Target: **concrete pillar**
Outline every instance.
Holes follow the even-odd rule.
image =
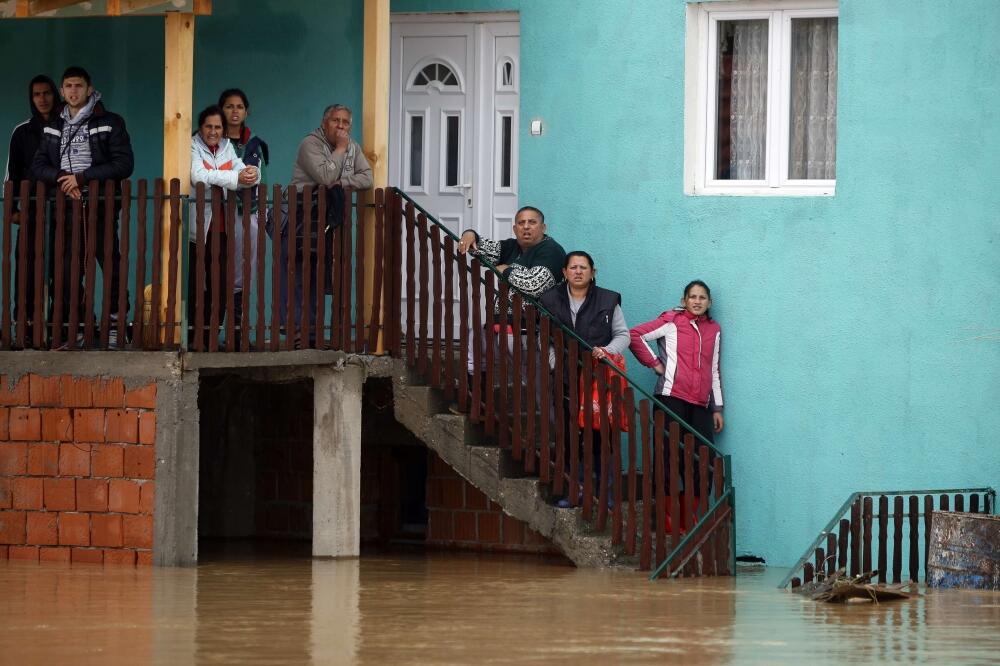
[[[197,563],[198,543],[199,422],[198,400],[199,372],[178,372],[172,378],[158,380],[157,387],[156,418],[156,489],[154,497],[154,537],[153,562],[160,566],[190,566]]]
[[[360,545],[360,478],[363,368],[349,365],[337,368],[320,368],[314,371],[313,488],[313,533],[312,546],[313,556],[338,557],[358,557]]]

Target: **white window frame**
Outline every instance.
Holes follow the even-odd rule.
[[[685,49],[685,150],[684,192],[691,195],[782,196],[834,196],[836,180],[793,179],[787,178],[790,132],[790,31],[792,18],[838,17],[838,2],[833,0],[737,0],[690,3],[687,8],[687,27]],[[767,143],[765,178],[761,180],[715,180],[716,85],[718,21],[756,19],[769,19],[768,54],[768,104],[766,125]]]

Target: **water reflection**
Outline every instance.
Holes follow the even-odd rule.
[[[993,663],[1000,646],[1000,593],[937,590],[910,602],[850,606],[818,604],[773,588],[784,572],[776,570],[732,578],[649,583],[638,573],[576,570],[557,560],[441,553],[366,556],[359,560],[310,560],[307,543],[302,552],[270,551],[230,543],[222,550],[210,551],[197,569],[131,569],[45,563],[0,562],[0,663],[55,663],[295,663],[340,664],[427,663],[439,664],[492,663],[851,663],[934,661],[941,663]]]

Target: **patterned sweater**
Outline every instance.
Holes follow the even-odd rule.
[[[471,254],[494,265],[508,264],[502,275],[510,285],[522,293],[535,299],[563,280],[561,270],[565,262],[566,253],[559,243],[547,235],[537,244],[523,252],[516,239],[512,238],[497,242],[477,235],[477,249]],[[494,304],[495,314],[500,314],[501,310],[499,301]],[[505,310],[507,314],[511,314],[511,303],[507,302]],[[515,294],[510,292],[509,299]]]

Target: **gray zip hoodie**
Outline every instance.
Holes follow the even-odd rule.
[[[358,189],[367,189],[372,187],[372,169],[359,145],[352,140],[343,154],[336,154],[321,129],[317,128],[308,134],[300,143],[290,184],[300,187],[307,185],[322,185],[329,187],[336,185]]]

